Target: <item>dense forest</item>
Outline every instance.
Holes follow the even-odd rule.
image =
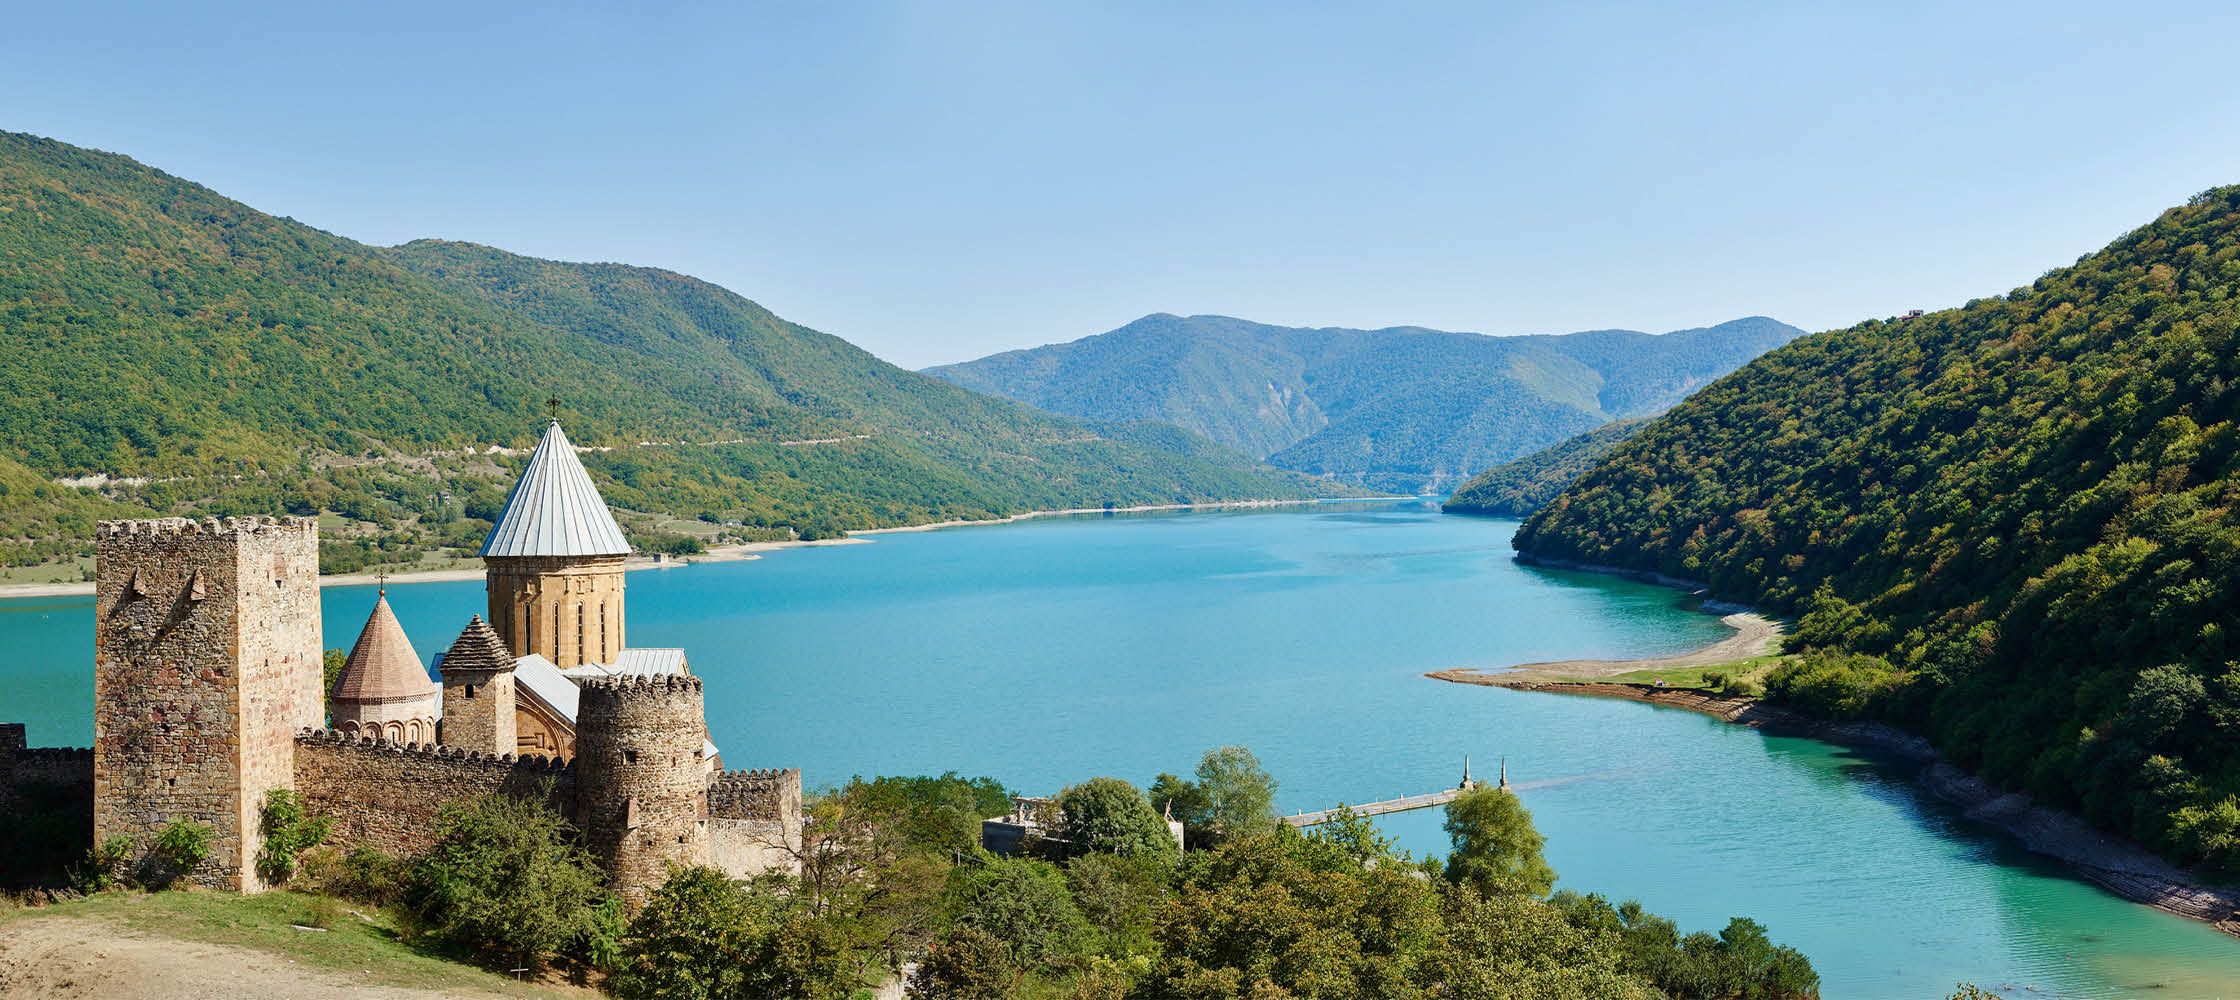
[[[1443,505],[1444,512],[1516,518],[1528,517],[1542,508],[1639,429],[1646,417],[1612,422],[1522,458],[1483,471],[1462,484]]]
[[[1660,335],[1611,330],[1553,336],[1495,337],[1409,327],[1374,330],[1284,328],[1225,317],[1157,314],[1094,337],[929,369],[927,373],[1054,412],[1092,419],[1163,421],[1287,468],[1390,492],[1431,493],[1449,489],[1473,473],[1534,452],[1606,422],[1658,412],[1697,387],[1803,332],[1762,316]]]
[[[2207,191],[2106,247],[2010,293],[1918,317],[1871,322],[1798,340],[1706,388],[1636,434],[1521,529],[1515,543],[1527,553],[1645,569],[1706,581],[1720,594],[1800,615],[1791,643],[1832,653],[1797,661],[1769,680],[1770,693],[1828,714],[1890,719],[1921,731],[1958,762],[2185,859],[2240,873],[2240,481],[2240,186]]]
[[[797,533],[812,519],[832,530],[1063,507],[1310,495],[1328,488],[1169,428],[1062,419],[891,366],[837,338],[782,320],[727,289],[646,267],[533,260],[470,244],[424,241],[374,248],[272,216],[123,157],[14,133],[0,133],[0,563],[19,565],[85,551],[92,518],[133,513],[348,512],[333,552],[341,561],[379,562],[470,535],[465,499],[502,487],[515,459],[486,449],[530,443],[547,397],[557,396],[577,444],[607,448],[586,461],[613,501],[628,508],[761,532]]]

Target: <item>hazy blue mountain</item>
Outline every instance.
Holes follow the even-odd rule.
[[[1407,327],[1372,330],[1278,327],[1229,317],[1153,314],[1102,335],[925,370],[928,374],[1050,411],[1100,420],[1154,420],[1172,423],[1283,467],[1385,490],[1437,493],[1479,470],[1529,454],[1610,421],[1659,412],[1693,390],[1803,332],[1762,316],[1660,335],[1614,329],[1552,336],[1498,337]]]

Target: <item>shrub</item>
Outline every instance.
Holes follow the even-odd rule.
[[[1014,963],[1025,966],[1079,951],[1090,931],[1068,890],[1064,875],[1051,863],[1033,858],[998,858],[966,877],[958,923],[982,932],[1001,944]]]
[[[310,817],[300,794],[286,789],[269,790],[261,810],[261,828],[264,839],[257,856],[258,873],[270,884],[286,882],[295,872],[301,852],[323,843],[330,830],[331,822],[327,817]]]
[[[921,961],[908,980],[905,996],[911,1000],[1004,1000],[1014,995],[1015,974],[1010,966],[1004,945],[991,936],[971,927],[960,927],[938,942]]]
[[[447,804],[438,815],[435,846],[412,862],[404,902],[425,933],[455,948],[486,961],[500,960],[539,969],[553,953],[584,944],[599,931],[598,907],[608,898],[602,874],[589,854],[572,842],[569,828],[545,802],[492,794],[469,802]]]
[[[309,890],[382,907],[394,905],[403,899],[407,867],[397,859],[365,845],[358,845],[345,852],[330,846],[315,847],[304,852],[299,859],[303,886]]]
[[[152,868],[150,884],[160,887],[168,886],[203,863],[210,855],[215,828],[187,817],[179,817],[164,827],[156,836],[149,857]]]
[[[131,836],[120,834],[110,837],[90,848],[82,862],[69,873],[69,887],[79,892],[89,894],[105,891],[115,886],[134,845]]]

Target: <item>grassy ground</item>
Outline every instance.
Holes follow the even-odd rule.
[[[1763,677],[1786,658],[1775,654],[1703,666],[1633,671],[1600,678],[1578,678],[1603,682],[1652,685],[1662,681],[1666,687],[1719,692],[1738,685],[1747,690],[1762,689]],[[1723,678],[1724,684],[1714,684],[1706,679],[1706,674]]]
[[[247,896],[211,891],[174,891],[151,894],[117,891],[70,902],[38,907],[0,907],[0,935],[14,922],[58,918],[105,922],[154,937],[228,945],[271,953],[308,966],[340,972],[367,984],[451,992],[470,991],[516,997],[603,996],[596,991],[548,982],[526,983],[426,952],[406,942],[388,916],[366,907],[285,890]],[[324,930],[301,930],[293,925],[319,926]]]
[[[90,556],[80,556],[45,563],[34,566],[20,566],[0,567],[0,585],[76,583],[87,581],[94,566],[94,559]]]

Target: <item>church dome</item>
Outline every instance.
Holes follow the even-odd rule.
[[[611,556],[628,554],[631,547],[556,420],[549,424],[480,553],[481,557]]]
[[[426,672],[408,638],[383,595],[378,600],[334,687],[333,696],[339,702],[383,702],[433,696],[438,689]]]

